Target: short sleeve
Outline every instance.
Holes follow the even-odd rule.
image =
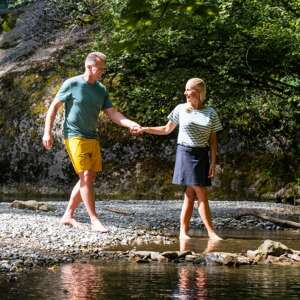
[[[113,107],[113,105],[111,99],[110,100],[109,95],[107,91],[105,89],[105,96],[103,105],[103,109],[105,109]]]
[[[172,112],[168,115],[168,119],[173,123],[177,125],[179,124],[179,110],[180,106],[179,105],[175,107]]]
[[[212,130],[215,132],[221,131],[223,128],[221,122],[217,113],[213,108],[212,110]]]
[[[55,97],[57,99],[63,102],[65,102],[71,95],[71,90],[70,88],[71,84],[69,80],[66,80],[62,85],[61,87],[57,93]]]

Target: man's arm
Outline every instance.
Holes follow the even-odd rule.
[[[43,141],[43,145],[47,150],[51,149],[53,145],[53,141],[52,130],[53,124],[58,110],[63,104],[64,103],[57,99],[54,99],[51,104],[48,110],[46,117],[45,124],[44,133],[42,141]]]
[[[138,127],[140,127],[141,126],[137,123],[127,118],[113,107],[103,110],[106,114],[112,121],[118,125],[129,128]]]

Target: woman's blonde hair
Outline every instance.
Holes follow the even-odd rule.
[[[192,78],[187,81],[193,85],[191,86],[195,86],[195,89],[199,91],[200,95],[200,99],[199,100],[203,103],[206,98],[206,86],[205,81],[199,78]]]

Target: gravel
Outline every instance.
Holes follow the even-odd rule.
[[[76,219],[85,224],[79,229],[59,224],[60,219],[64,212],[68,202],[46,202],[55,210],[47,212],[12,208],[10,203],[0,203],[0,272],[12,274],[29,269],[36,266],[48,266],[64,262],[71,262],[78,258],[86,257],[91,258],[101,258],[111,248],[122,245],[129,246],[134,241],[141,243],[153,242],[166,244],[175,243],[179,229],[179,220],[182,201],[161,201],[153,200],[123,201],[119,200],[107,201],[102,200],[96,202],[97,211],[102,222],[109,229],[109,233],[101,234],[90,230],[89,220],[82,204],[77,210]],[[260,228],[266,230],[277,230],[282,228],[272,223],[251,217],[236,218],[240,212],[250,210],[254,207],[260,211],[268,212],[276,216],[287,216],[299,220],[300,208],[282,204],[240,201],[211,201],[210,206],[212,211],[215,228],[230,228],[234,229],[245,228]],[[195,210],[190,223],[192,229],[203,229],[203,225]]]

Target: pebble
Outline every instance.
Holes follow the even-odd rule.
[[[64,262],[71,262],[86,255],[90,257],[101,257],[101,251],[120,245],[126,246],[151,243],[162,243],[166,245],[174,243],[174,233],[178,235],[180,213],[182,201],[165,201],[151,200],[127,201],[117,200],[107,201],[101,200],[96,202],[96,207],[101,221],[111,232],[102,234],[90,230],[89,221],[84,207],[80,206],[76,212],[76,219],[84,224],[82,228],[78,229],[59,224],[60,219],[64,212],[68,202],[47,201],[55,210],[49,212],[12,208],[9,203],[0,202],[0,273],[11,273],[29,269],[35,266],[42,266],[58,264]],[[280,226],[251,217],[234,219],[235,212],[242,208],[253,208],[253,202],[241,201],[211,201],[210,206],[212,211],[215,228],[229,228],[237,230],[241,228],[261,228],[267,230],[281,230]],[[282,204],[255,202],[255,209],[260,209],[282,211]],[[195,210],[191,223],[191,228],[203,229],[203,224]],[[295,212],[291,206],[291,210],[295,215]],[[113,209],[119,212],[114,212]]]

